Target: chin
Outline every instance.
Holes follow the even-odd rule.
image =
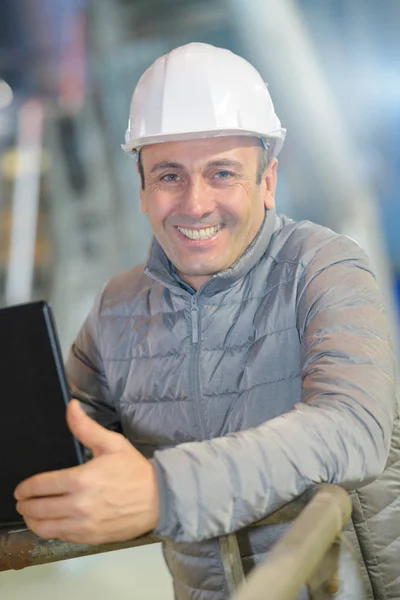
[[[181,272],[190,277],[210,277],[219,271],[223,270],[223,267],[216,266],[212,265],[204,265],[195,267],[190,265],[175,265],[177,270]]]

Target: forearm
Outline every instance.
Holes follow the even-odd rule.
[[[314,407],[300,404],[292,411],[252,429],[209,441],[185,444],[155,454],[154,463],[158,473],[159,487],[163,487],[161,514],[157,534],[179,541],[196,541],[232,532],[262,518],[298,496],[307,489],[321,482],[337,483],[353,489],[376,477],[382,470],[386,459],[388,442],[383,436],[380,425],[373,419],[368,424],[368,435],[365,429],[366,423],[357,416],[346,411],[338,404],[336,408]]]

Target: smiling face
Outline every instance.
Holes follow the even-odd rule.
[[[245,136],[228,136],[195,140],[167,142],[145,146],[141,152],[141,157],[145,184],[140,193],[142,212],[147,213],[154,235],[182,279],[197,290],[214,274],[229,267],[242,255],[257,233],[264,219],[265,209],[273,208],[277,160],[271,161],[257,184],[261,148],[259,139]]]

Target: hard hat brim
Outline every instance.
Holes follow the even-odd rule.
[[[286,133],[286,129],[281,128],[278,130],[265,134],[258,132],[247,130],[236,130],[238,129],[226,130],[189,132],[148,136],[141,138],[130,140],[129,143],[120,145],[124,152],[128,154],[134,155],[144,146],[166,142],[175,141],[182,141],[206,138],[233,136],[253,136],[262,140],[265,147],[269,150],[271,158],[277,156],[282,148]]]

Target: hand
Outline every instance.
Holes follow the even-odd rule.
[[[17,510],[23,517],[28,527],[39,536],[46,539],[55,538],[74,543],[96,544],[127,540],[143,534],[156,527],[159,513],[157,484],[154,467],[151,462],[143,457],[121,434],[109,431],[87,416],[76,400],[72,400],[67,406],[67,421],[70,429],[82,444],[93,451],[93,459],[86,464],[62,470],[35,475],[19,484],[15,491]]]

